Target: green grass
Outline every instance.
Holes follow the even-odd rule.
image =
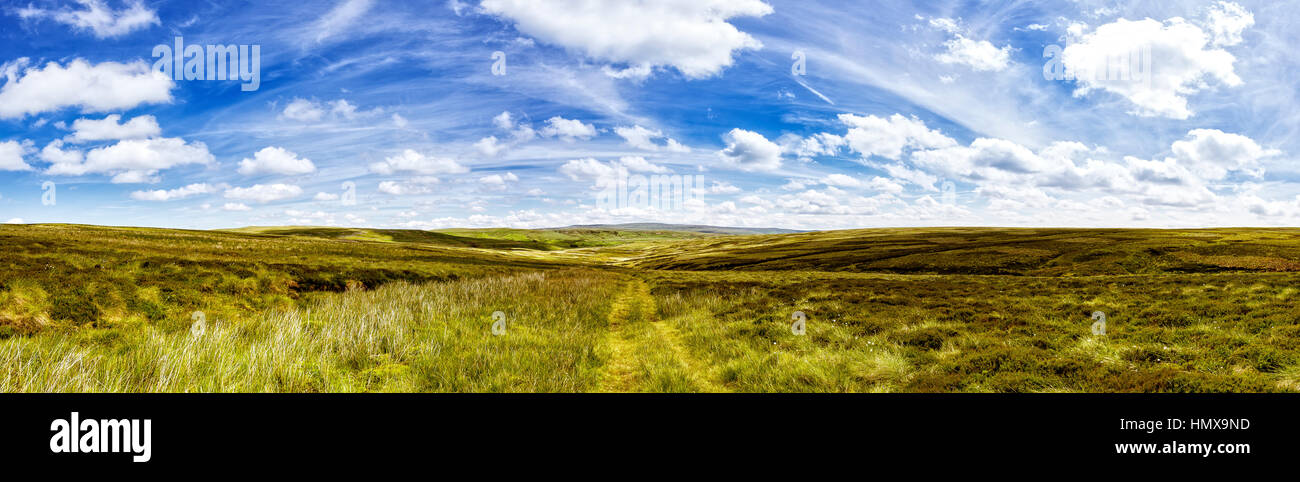
[[[716,238],[654,247],[629,263],[643,269],[695,270],[750,270],[769,271],[804,270],[922,274],[952,274],[1073,276],[1133,274],[1300,271],[1300,229],[1220,229],[1198,230],[929,228],[927,228],[906,229],[877,229]]]
[[[1293,391],[1300,387],[1300,327],[1294,307],[1300,274],[1215,274],[1066,278],[950,275],[943,276],[794,272],[778,277],[762,272],[722,273],[662,272],[653,278],[662,318],[676,326],[691,353],[715,368],[719,382],[735,391],[884,392],[1150,392]],[[798,337],[791,332],[791,314],[797,310],[807,314],[806,334]],[[1091,312],[1104,311],[1108,319],[1106,335],[1093,335]]]
[[[227,318],[251,316],[267,310],[289,308],[311,293],[344,291],[349,288],[374,288],[393,281],[430,282],[560,267],[558,263],[496,252],[401,243],[363,242],[219,232],[56,225],[0,226],[0,327],[0,335],[54,329],[155,323],[186,317],[196,309]]]
[[[594,351],[605,333],[606,300],[614,284],[612,275],[596,272],[554,271],[415,285],[399,282],[375,290],[320,297],[300,308],[274,310],[249,320],[228,320],[210,317],[204,334],[195,337],[188,322],[101,329],[86,329],[45,336],[13,337],[0,341],[0,392],[151,392],[234,391],[238,392],[433,391],[468,392],[495,391],[555,392],[587,391],[597,386],[602,362]],[[505,333],[498,336],[491,329],[493,310],[507,314]]]
[[[985,229],[970,228],[869,230],[738,236],[676,231],[562,230],[448,230],[440,232],[299,227],[198,231],[58,225],[1,226],[0,236],[0,391],[152,391],[749,392],[1249,392],[1300,391],[1300,229],[1143,230]],[[190,333],[192,312],[206,312],[209,330],[199,338]],[[492,312],[507,313],[507,334],[492,335]],[[1107,334],[1092,334],[1092,311],[1107,313]],[[791,313],[807,314],[807,334],[791,333]]]

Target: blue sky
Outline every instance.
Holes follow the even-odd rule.
[[[1170,1],[944,2],[719,0],[596,2],[571,0],[224,2],[36,0],[0,5],[0,220],[200,228],[298,224],[427,229],[453,227],[537,227],[647,221],[808,229],[954,225],[1166,227],[1295,225],[1300,215],[1297,127],[1297,13],[1281,2]],[[173,46],[179,36],[186,45],[258,46],[259,85],[246,91],[241,80],[178,80],[155,69],[155,46]],[[601,189],[647,176],[676,176],[693,181],[684,202],[648,207],[638,197]],[[1075,73],[1072,79],[1048,78],[1053,62]]]

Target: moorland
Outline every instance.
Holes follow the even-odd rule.
[[[458,229],[431,231],[311,227],[264,227],[203,231],[68,225],[4,225],[0,227],[0,392],[366,392],[1257,392],[1300,391],[1300,229],[1212,229],[1190,230],[931,228],[796,232],[640,225],[543,229]],[[1096,312],[1104,313],[1105,327],[1098,331]]]

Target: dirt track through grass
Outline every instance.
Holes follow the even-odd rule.
[[[606,346],[607,355],[604,374],[597,392],[637,392],[641,391],[664,392],[721,392],[726,390],[708,378],[710,371],[690,355],[683,345],[679,334],[669,321],[660,320],[657,315],[655,303],[648,284],[640,278],[631,278],[625,284],[622,290],[611,306],[609,317],[609,330]]]

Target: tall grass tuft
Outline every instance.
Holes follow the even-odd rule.
[[[14,336],[0,341],[0,390],[7,392],[360,392],[367,391],[572,392],[590,390],[598,380],[601,361],[594,352],[605,333],[607,302],[617,284],[613,275],[598,271],[572,270],[511,275],[429,284],[394,283],[372,290],[318,296],[301,308],[277,310],[246,320],[207,320],[206,329],[198,337],[184,324],[144,324],[106,329],[85,329],[28,336]],[[506,314],[505,333],[494,336],[491,327],[495,310]]]

